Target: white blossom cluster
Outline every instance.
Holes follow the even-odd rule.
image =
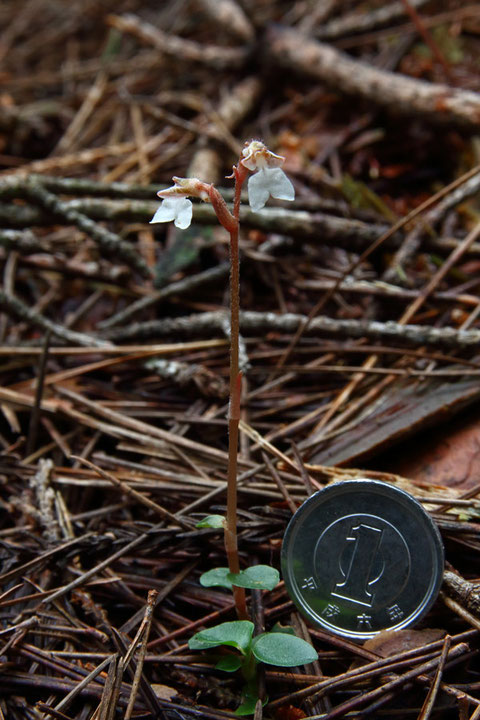
[[[252,211],[257,212],[264,207],[270,196],[277,199],[292,201],[295,196],[294,187],[282,169],[284,158],[271,152],[261,141],[254,140],[244,146],[240,162],[251,174],[248,181],[248,199]],[[157,193],[163,201],[150,222],[154,223],[174,221],[175,226],[181,229],[185,229],[191,224],[192,216],[192,204],[188,197],[197,197],[203,200],[209,200],[207,185],[196,178],[181,178],[173,177],[175,185]]]

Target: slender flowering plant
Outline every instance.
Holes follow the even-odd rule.
[[[190,196],[211,203],[220,223],[230,234],[230,394],[228,423],[229,433],[227,500],[227,514],[223,527],[229,572],[236,575],[240,573],[237,539],[237,463],[242,375],[239,366],[239,217],[241,192],[244,182],[248,178],[248,198],[251,209],[256,213],[264,207],[270,196],[283,200],[294,200],[294,187],[282,169],[284,158],[271,152],[261,141],[253,140],[246,143],[231,176],[235,182],[233,210],[229,210],[222,196],[214,186],[195,178],[173,178],[174,186],[157,193],[164,200],[150,222],[155,223],[173,221],[178,228],[185,229],[191,224],[193,210]],[[245,597],[245,588],[232,585],[238,617],[244,621],[248,616]]]

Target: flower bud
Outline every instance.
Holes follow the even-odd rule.
[[[184,196],[196,197],[204,201],[209,201],[210,185],[201,181],[196,178],[181,178],[173,176],[174,185],[171,187],[160,191],[156,194],[162,198],[166,198],[179,195]]]

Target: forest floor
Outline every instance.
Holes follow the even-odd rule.
[[[232,171],[246,141],[257,138],[286,159],[283,168],[295,187],[295,201],[270,200],[264,209],[253,213],[244,195],[240,212],[242,397],[238,478],[238,542],[242,567],[265,563],[279,569],[282,539],[293,512],[314,492],[335,481],[367,477],[407,490],[428,512],[442,533],[448,570],[439,597],[417,626],[358,642],[309,624],[299,615],[282,581],[271,591],[252,591],[247,604],[257,632],[288,625],[318,651],[318,661],[294,669],[265,665],[259,671],[255,720],[350,717],[479,719],[480,431],[477,408],[480,397],[480,6],[453,0],[364,1],[206,0],[21,0],[0,5],[0,704],[0,720],[113,720],[117,718],[233,718],[243,693],[240,673],[221,673],[210,653],[189,650],[188,641],[198,630],[237,618],[230,590],[200,585],[201,573],[226,563],[222,529],[196,527],[205,515],[226,513],[229,390],[228,237],[208,203],[194,203],[192,226],[181,231],[171,223],[148,225],[160,203],[155,193],[179,175],[217,184],[228,203],[233,197]]]

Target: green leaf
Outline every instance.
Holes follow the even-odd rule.
[[[198,232],[192,227],[189,231],[178,233],[172,245],[167,248],[162,254],[155,268],[155,272],[154,285],[157,290],[164,287],[172,276],[179,271],[187,267],[197,260],[199,250],[197,243]]]
[[[342,177],[341,190],[347,200],[355,207],[362,209],[373,209],[381,213],[392,222],[397,219],[395,215],[381,197],[368,187],[365,183],[356,180],[346,173]],[[379,140],[382,137],[380,133]]]
[[[195,525],[196,528],[205,528],[218,529],[224,527],[224,516],[218,515],[209,515]]]
[[[242,694],[243,698],[242,702],[235,712],[236,715],[241,716],[253,714],[255,712],[256,704],[259,699],[256,687],[249,683],[244,690]],[[268,695],[262,702],[262,706],[265,706],[268,702]]]
[[[279,622],[277,622],[272,628],[271,632],[276,633],[281,633],[288,634],[296,637],[294,628],[290,626],[283,625]]]
[[[242,660],[240,656],[234,655],[228,655],[220,659],[215,666],[215,668],[226,672],[234,672],[239,669],[242,665]]]
[[[101,61],[106,63],[116,57],[119,53],[121,49],[123,35],[120,31],[115,28],[110,28],[109,33],[108,31],[106,46],[102,52]]]
[[[298,637],[283,633],[264,633],[256,638],[252,647],[253,653],[257,660],[269,664],[285,667],[289,667],[306,664],[314,661],[318,659],[318,654],[311,645]]]
[[[248,697],[241,704],[235,711],[235,715],[242,716],[254,714],[256,705],[258,698]]]
[[[258,589],[273,590],[279,582],[280,578],[279,573],[276,569],[266,565],[255,565],[237,573],[228,573],[227,578],[233,585],[251,589]]]
[[[245,654],[250,645],[254,628],[253,622],[247,621],[234,621],[220,624],[214,627],[195,634],[189,641],[189,648],[192,650],[209,649],[221,645],[233,646]]]
[[[434,41],[438,46],[446,61],[452,64],[457,64],[462,62],[465,58],[465,45],[463,39],[455,33],[452,33],[447,25],[441,25],[435,28],[432,28],[432,33]]]
[[[204,573],[200,577],[200,584],[204,587],[216,587],[214,586],[224,587],[228,589],[232,589],[232,584],[228,578],[229,573],[229,569],[220,567],[221,568],[214,568]]]

